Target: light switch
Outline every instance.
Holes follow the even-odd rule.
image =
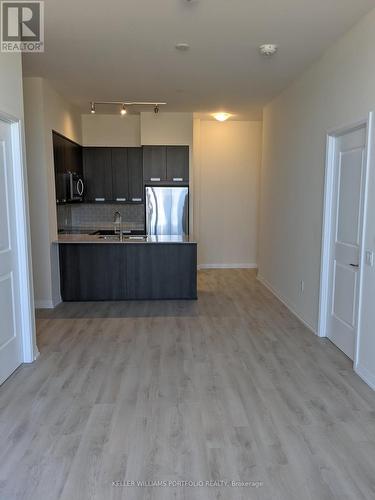
[[[366,251],[366,263],[368,266],[373,267],[374,265],[374,252],[372,251]]]

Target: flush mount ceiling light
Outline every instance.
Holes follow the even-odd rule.
[[[223,122],[230,118],[231,114],[223,112],[217,112],[219,113],[214,113],[212,116],[218,121]]]
[[[276,44],[263,44],[259,46],[259,50],[261,54],[268,57],[272,56],[277,53],[278,47]]]
[[[188,43],[184,42],[179,42],[175,44],[175,49],[179,51],[184,52],[188,51],[190,49],[190,45]]]
[[[128,102],[124,101],[91,101],[91,114],[95,114],[97,105],[111,105],[116,106],[121,105],[121,109],[120,114],[123,116],[127,114],[127,107],[132,106],[153,106],[155,114],[159,112],[159,106],[166,105],[166,102],[159,102],[153,101],[149,102],[137,101],[132,101]]]

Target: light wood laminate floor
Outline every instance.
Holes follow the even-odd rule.
[[[56,310],[39,312],[37,325],[40,357],[33,365],[21,367],[0,389],[0,500],[27,499],[39,500],[182,499],[358,500],[375,498],[375,394],[353,373],[351,362],[328,341],[318,339],[295,319],[255,278],[255,272],[248,270],[212,270],[199,272],[199,301],[193,302],[67,303],[60,305]],[[225,486],[131,487],[113,481],[156,481],[261,481],[263,486],[238,488]]]

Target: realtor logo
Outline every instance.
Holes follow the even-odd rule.
[[[44,52],[44,1],[25,1],[21,2],[17,1],[1,1],[1,52]]]

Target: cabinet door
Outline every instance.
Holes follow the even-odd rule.
[[[113,179],[113,200],[120,202],[124,202],[129,200],[129,179],[128,156],[127,148],[111,148],[112,173]]]
[[[53,132],[53,149],[54,161],[55,183],[56,199],[56,203],[62,203],[66,202],[67,194],[67,178],[65,174],[65,147],[64,138],[57,134]]]
[[[133,202],[143,202],[144,196],[143,170],[142,157],[142,148],[134,147],[128,149],[128,160],[129,182],[129,200]]]
[[[171,182],[178,183],[187,183],[189,180],[189,146],[166,146],[167,170],[167,180]]]
[[[166,146],[144,146],[143,151],[143,164],[144,178],[145,182],[161,182],[166,180]]]
[[[92,148],[88,147],[83,149],[84,163],[84,174],[86,194],[86,200],[91,201],[103,202],[112,200],[112,179],[111,156],[111,148]]]
[[[75,143],[67,139],[64,139],[65,151],[65,170],[77,173],[81,175],[83,170],[82,159],[82,147]]]

